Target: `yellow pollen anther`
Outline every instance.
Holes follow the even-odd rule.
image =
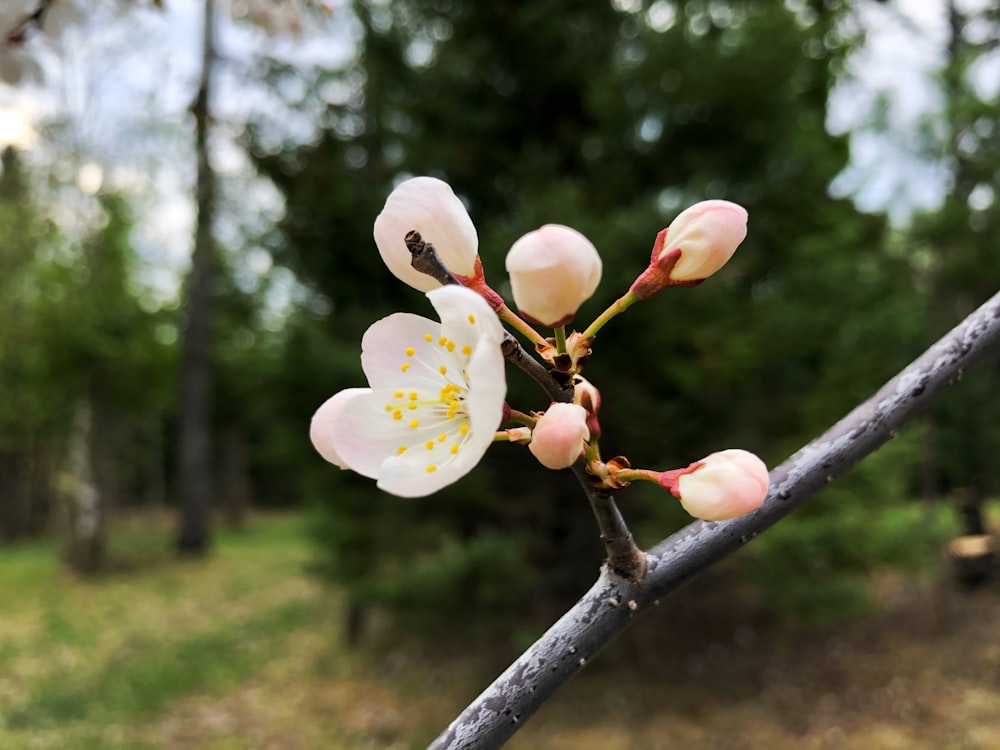
[[[411,392],[409,395],[409,399],[412,401],[416,401],[418,399],[418,395],[417,392]]]
[[[436,444],[432,441],[427,441],[426,445],[425,446],[427,450],[432,450]]]
[[[394,407],[391,404],[385,406],[385,410],[388,412],[394,411],[393,410]]]
[[[446,346],[446,349],[450,352],[454,351],[456,345],[454,341],[449,341]]]
[[[433,337],[430,333],[426,333],[424,337],[427,342],[431,342],[433,341]]]
[[[404,394],[403,391],[396,391],[392,394],[394,398],[402,398]]]
[[[469,430],[469,425],[467,424],[463,424],[460,429],[460,433],[463,435],[467,434]]]
[[[398,454],[401,455],[406,452],[407,449],[406,446],[400,446],[398,449]]]
[[[397,410],[393,412],[393,419],[398,420],[402,419],[402,415],[401,411]]]
[[[471,314],[468,317],[468,322],[469,320],[470,324],[475,324],[475,316]]]
[[[441,374],[444,375],[448,372],[446,366],[442,365],[438,368]]]
[[[412,366],[408,363],[403,363],[400,368],[402,372],[406,372]]]
[[[414,348],[412,347],[407,347],[405,351],[406,355],[409,356],[413,356],[415,352]]]
[[[447,437],[445,433],[443,433],[438,436],[438,442],[442,442],[442,443],[446,440],[446,436]]]
[[[415,419],[413,419],[409,424],[410,428],[417,428],[419,425],[419,420]]]
[[[433,473],[438,468],[434,465],[432,464],[427,466],[426,471],[429,473]]]
[[[462,354],[467,355],[465,356],[470,356],[472,352],[472,348],[468,345],[464,345],[462,349]]]
[[[447,338],[442,336],[438,340],[438,344],[442,346],[444,346],[447,342]]]
[[[452,445],[450,449],[450,453],[453,455],[457,454],[459,450],[459,445],[455,444],[456,445]]]
[[[417,405],[414,403],[409,403],[411,404],[407,404],[407,409],[412,411],[417,409]]]

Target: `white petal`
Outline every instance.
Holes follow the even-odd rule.
[[[506,389],[503,355],[500,348],[503,330],[498,318],[486,302],[475,293],[462,287],[449,286],[427,293],[442,319],[442,331],[456,340],[474,330],[478,337],[466,368],[469,391],[466,397],[465,409],[470,418],[471,429],[469,442],[462,452],[475,457],[477,463],[491,443],[501,419]],[[474,317],[475,322],[470,324],[469,315]]]
[[[332,424],[333,444],[337,453],[350,468],[358,473],[371,478],[379,478],[385,459],[398,456],[400,447],[411,449],[437,437],[441,430],[440,422],[436,426],[427,419],[425,411],[410,412],[403,409],[403,419],[394,419],[391,411],[387,411],[386,406],[394,402],[393,394],[399,391],[379,390],[355,396],[339,409]],[[413,420],[423,423],[418,427],[409,427]],[[419,394],[426,399],[432,396],[426,392]],[[439,396],[435,391],[432,398]]]
[[[343,469],[350,468],[336,450],[333,437],[333,423],[337,415],[350,399],[364,393],[370,393],[370,389],[364,388],[351,388],[340,391],[330,398],[319,407],[312,418],[310,426],[310,438],[315,448],[325,460]]]
[[[374,237],[383,260],[395,276],[416,289],[426,292],[441,285],[434,279],[413,269],[410,263],[410,254],[403,239],[409,231],[416,230],[421,234],[424,241],[433,245],[444,265],[455,274],[468,275],[473,273],[478,241],[476,230],[464,206],[446,182],[430,177],[417,177],[405,181],[395,188],[388,198],[384,208],[375,221]]]
[[[441,334],[441,325],[426,318],[409,313],[396,313],[378,321],[368,328],[362,339],[362,368],[372,389],[414,388],[438,392],[443,383],[438,371],[441,355],[439,341]],[[412,355],[407,354],[408,349],[414,350]],[[404,364],[411,365],[404,369]]]

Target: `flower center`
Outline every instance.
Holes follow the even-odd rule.
[[[397,454],[411,456],[420,461],[428,473],[434,472],[454,459],[470,436],[470,419],[465,405],[470,389],[466,367],[472,354],[472,347],[468,344],[460,346],[453,340],[443,335],[435,339],[429,332],[424,339],[432,348],[422,347],[419,351],[413,346],[404,347],[400,370],[403,375],[419,375],[419,385],[411,389],[400,389],[393,392],[392,399],[385,407],[385,411],[398,429],[401,439]],[[429,380],[442,384],[436,394],[427,388]],[[474,319],[470,316],[470,324],[474,324]]]

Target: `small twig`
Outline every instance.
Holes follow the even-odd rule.
[[[633,621],[634,616],[658,604],[661,599],[780,520],[816,492],[894,436],[899,429],[981,355],[1000,344],[1000,292],[887,383],[877,393],[770,473],[771,489],[763,506],[751,514],[725,522],[695,522],[659,543],[647,553],[648,571],[639,582],[625,580],[605,565],[596,584],[578,602],[459,715],[430,746],[430,750],[489,750],[500,747],[552,694],[582,668],[586,662]]]
[[[536,382],[553,402],[573,402],[573,387],[571,383],[565,384],[560,383],[546,367],[523,348],[516,338],[506,331],[501,346],[501,351],[506,359]]]
[[[424,242],[420,233],[415,230],[411,230],[405,235],[404,242],[411,255],[411,264],[414,269],[430,276],[443,285],[461,284],[458,280],[447,268],[440,259],[433,246],[429,243]]]
[[[607,556],[606,563],[615,574],[629,581],[640,581],[645,574],[647,567],[645,556],[635,543],[633,537],[616,505],[612,494],[600,491],[594,487],[586,472],[583,463],[577,462],[572,469],[587,497],[599,528],[601,540],[604,545]]]

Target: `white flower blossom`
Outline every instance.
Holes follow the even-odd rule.
[[[492,441],[502,418],[506,388],[501,344],[503,332],[498,317],[478,294],[460,286],[445,286],[427,293],[441,320],[441,324],[410,313],[396,313],[376,322],[365,333],[362,343],[362,365],[370,387],[343,391],[318,410],[310,433],[315,447],[327,460],[377,480],[378,487],[398,496],[413,497],[428,495],[460,479],[479,462]]]

